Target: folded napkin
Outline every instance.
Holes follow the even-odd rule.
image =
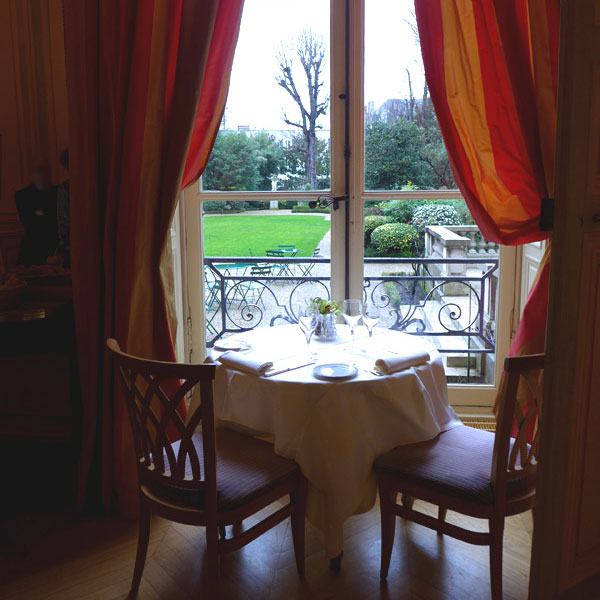
[[[265,361],[251,355],[241,353],[234,351],[227,351],[218,358],[219,362],[225,366],[243,372],[260,376],[264,375],[273,365],[273,363],[269,361]]]
[[[420,349],[416,349],[395,353],[390,353],[376,360],[375,365],[375,369],[386,374],[390,374],[415,366],[422,364],[430,360],[430,356],[428,352]]]

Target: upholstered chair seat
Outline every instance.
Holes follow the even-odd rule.
[[[376,460],[375,467],[377,472],[391,474],[418,485],[423,489],[429,488],[433,493],[440,493],[463,500],[489,505],[493,505],[494,499],[491,477],[491,468],[495,435],[490,432],[466,426],[459,426],[443,432],[432,440],[396,448]],[[530,493],[535,488],[535,476],[529,471],[525,470],[522,477],[512,479],[507,483],[506,494],[508,500]]]

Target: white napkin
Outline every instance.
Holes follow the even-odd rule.
[[[376,360],[375,364],[375,368],[379,371],[386,374],[390,374],[415,366],[422,364],[430,360],[430,356],[428,352],[421,349],[407,350],[396,353],[390,353]]]
[[[273,366],[273,363],[269,361],[265,361],[251,355],[241,353],[234,351],[229,351],[222,354],[218,359],[220,363],[227,367],[250,374],[261,376]]]

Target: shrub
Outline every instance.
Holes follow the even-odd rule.
[[[475,224],[475,223],[464,199],[454,199],[452,200],[446,200],[445,203],[454,207],[458,214],[460,221],[460,225],[471,225]]]
[[[280,200],[279,199],[278,204],[279,209],[293,209],[299,203],[295,200]]]
[[[402,223],[411,223],[414,211],[418,206],[422,205],[422,201],[416,200],[392,200],[381,203],[381,208],[384,215],[389,217],[391,221]]]
[[[401,223],[386,223],[376,228],[371,235],[371,242],[379,256],[414,256],[419,236],[417,231],[412,225]]]
[[[378,202],[372,201],[366,201],[364,205],[365,207],[364,212],[365,216],[378,215],[382,215],[383,213],[381,207]]]
[[[245,202],[234,202],[212,201],[204,201],[202,204],[202,208],[204,213],[220,213],[218,214],[228,213],[243,212],[245,209]]]
[[[418,231],[422,233],[427,225],[458,225],[462,224],[458,212],[452,205],[436,203],[432,203],[422,204],[414,210],[411,223]]]
[[[371,235],[374,230],[378,227],[391,221],[389,217],[375,215],[365,216],[364,223],[364,244],[366,248],[371,242]]]
[[[270,203],[267,199],[267,201],[250,201],[244,202],[244,209],[249,211],[260,210],[266,210],[270,209]]]
[[[294,213],[304,213],[308,214],[313,213],[321,213],[326,214],[331,212],[331,207],[322,208],[318,207],[313,209],[309,207],[307,203],[298,203],[297,205],[292,207],[291,212]]]
[[[384,288],[389,299],[390,306],[395,309],[398,309],[405,299],[404,304],[411,304],[410,300],[407,302],[405,297],[404,290],[397,282],[392,281],[388,281],[384,283]],[[414,275],[415,273],[411,271],[385,272],[381,272],[383,276],[391,276],[400,278]]]

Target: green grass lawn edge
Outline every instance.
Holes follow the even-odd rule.
[[[275,248],[280,244],[295,244],[298,250],[297,256],[312,256],[315,249],[330,228],[330,222],[322,215],[203,215],[204,255],[209,257],[220,256],[264,256],[266,250]]]

